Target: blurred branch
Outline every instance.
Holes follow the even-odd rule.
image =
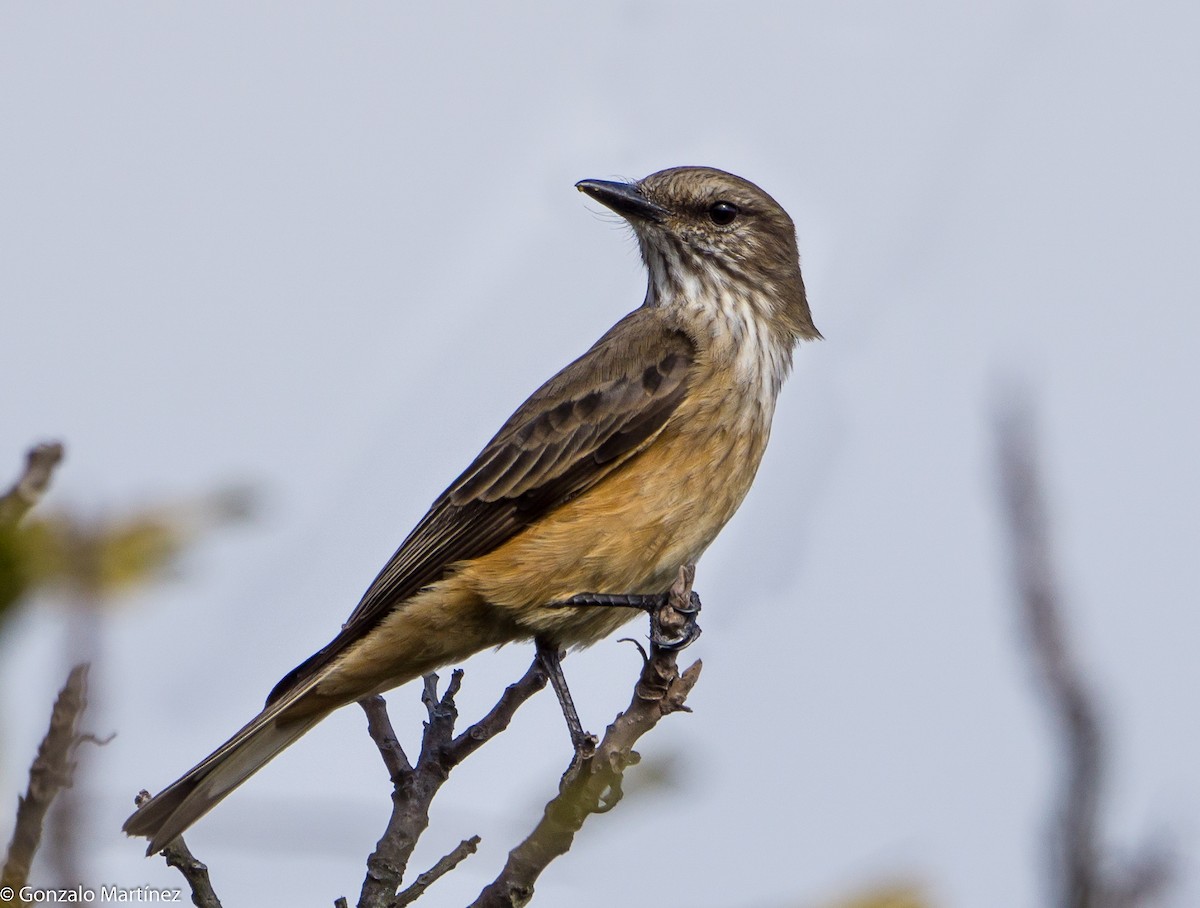
[[[625,769],[640,759],[632,749],[637,740],[656,725],[661,718],[677,711],[688,711],[685,702],[703,667],[698,660],[680,675],[676,662],[676,651],[652,646],[627,709],[615,717],[593,755],[574,759],[560,782],[559,794],[547,804],[542,818],[530,835],[511,851],[501,874],[485,888],[470,908],[514,908],[526,905],[532,897],[537,878],[553,859],[568,851],[576,834],[590,815],[610,811],[622,798],[622,782]],[[682,571],[672,590],[668,608],[681,616],[692,612],[691,587],[694,568]]]
[[[77,665],[72,670],[54,705],[49,728],[30,769],[28,787],[25,795],[19,798],[15,827],[3,870],[0,874],[0,884],[17,889],[27,882],[33,859],[40,845],[45,817],[56,796],[72,784],[75,765],[73,758],[76,747],[84,739],[96,740],[78,733],[78,723],[87,705],[87,665]]]
[[[1024,400],[1013,400],[996,415],[996,430],[1001,492],[1008,524],[1014,580],[1034,666],[1062,738],[1066,761],[1066,778],[1057,812],[1054,854],[1058,903],[1065,908],[1133,908],[1150,902],[1162,892],[1170,874],[1169,861],[1159,852],[1147,849],[1130,865],[1110,871],[1100,843],[1098,814],[1104,767],[1104,743],[1094,693],[1070,650],[1051,551],[1045,502],[1038,470],[1030,406]]]
[[[430,804],[452,769],[486,742],[505,730],[519,706],[548,683],[537,657],[521,679],[508,687],[491,712],[456,738],[453,733],[458,714],[454,699],[461,685],[462,670],[455,670],[442,697],[437,697],[437,674],[425,675],[422,698],[430,718],[425,727],[420,754],[415,766],[411,764],[397,741],[382,696],[360,702],[368,718],[368,730],[381,755],[393,784],[393,810],[386,829],[367,862],[367,872],[358,902],[359,908],[389,908],[410,903],[421,895],[427,887],[475,851],[477,836],[464,842],[398,897],[397,893],[417,841],[428,825]]]
[[[222,908],[221,903],[212,886],[207,866],[193,855],[181,835],[170,842],[160,852],[168,865],[179,870],[187,882],[191,891],[193,904],[199,908]],[[135,798],[135,805],[139,807],[151,797],[149,791],[141,790]]]
[[[0,526],[14,527],[28,511],[38,503],[47,490],[53,472],[64,456],[63,446],[56,442],[38,444],[28,451],[23,474],[0,499]]]

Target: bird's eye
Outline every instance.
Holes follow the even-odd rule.
[[[719,201],[712,205],[708,210],[708,216],[713,223],[719,226],[724,226],[728,225],[734,221],[739,213],[738,207],[729,202]]]

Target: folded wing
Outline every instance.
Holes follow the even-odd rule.
[[[267,699],[268,705],[329,663],[418,590],[440,579],[450,565],[486,554],[553,509],[596,484],[629,457],[636,456],[664,427],[685,395],[695,361],[695,346],[687,335],[664,321],[659,309],[640,308],[620,321],[584,355],[570,364],[524,402],[466,470],[443,492],[375,579],[335,640],[284,678]]]

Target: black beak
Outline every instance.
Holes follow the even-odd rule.
[[[663,221],[668,214],[667,210],[646,198],[636,184],[596,180],[583,180],[575,184],[576,188],[627,219],[639,219],[657,223]]]

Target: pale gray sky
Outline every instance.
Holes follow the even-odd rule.
[[[755,490],[700,566],[706,669],[688,715],[666,721],[640,748],[648,758],[687,755],[681,783],[596,819],[539,883],[539,905],[768,905],[823,898],[893,875],[925,880],[939,905],[1008,908],[1041,905],[1046,809],[1055,779],[1048,725],[1033,698],[1006,587],[985,411],[998,376],[1021,375],[1038,395],[1058,546],[1077,641],[1102,693],[1115,746],[1107,829],[1118,848],[1164,829],[1185,855],[1179,905],[1199,900],[1200,734],[1195,720],[1200,429],[1195,337],[1200,326],[1199,12],[1184,3],[880,3],[489,5],[310,4],[6,4],[0,12],[0,282],[6,328],[0,340],[0,453],[13,473],[29,441],[61,436],[70,448],[50,501],[99,512],[201,491],[237,478],[260,482],[270,504],[265,519],[200,546],[177,581],[130,602],[106,630],[94,728],[119,735],[99,756],[91,785],[103,804],[90,861],[97,883],[178,885],[178,877],[117,831],[136,789],[167,784],[251,717],[276,679],[331,636],[414,520],[528,393],[642,299],[643,277],[632,241],[571,187],[580,178],[636,177],[673,164],[713,164],[758,182],[794,215],[816,322],[828,339],[800,350]],[[229,905],[323,904],[356,890],[389,806],[386,782],[357,710],[342,710],[202,821],[189,837]],[[464,836],[482,834],[481,851],[428,896],[435,905],[469,902],[537,817],[569,755],[554,699],[540,696],[500,739],[455,773],[413,864],[423,869]],[[0,790],[12,803],[62,677],[58,613],[44,608],[13,626],[0,647]],[[606,641],[566,665],[587,724],[599,730],[626,701],[637,663],[633,649]],[[528,647],[472,659],[461,699],[464,717],[479,714],[530,659]],[[694,865],[669,876],[648,871],[642,848],[666,816],[693,843]],[[415,686],[391,696],[396,723],[412,741],[421,719]]]

